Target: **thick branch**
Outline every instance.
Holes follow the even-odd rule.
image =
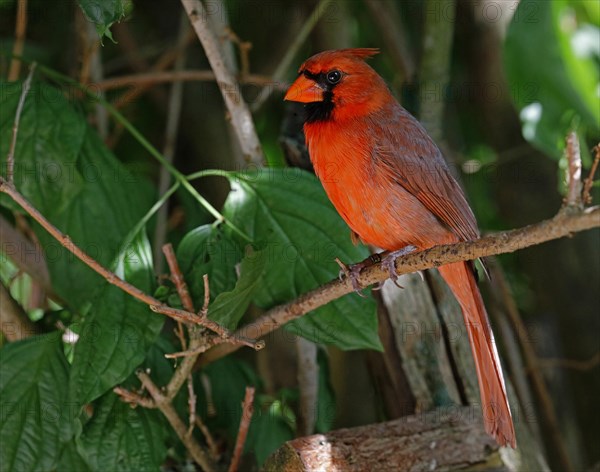
[[[230,116],[233,127],[245,158],[256,164],[261,165],[263,161],[263,152],[255,130],[253,119],[247,106],[242,97],[237,82],[225,64],[217,41],[210,27],[207,11],[199,0],[182,0],[183,5],[190,19],[192,25],[205,51],[206,55],[213,70]]]
[[[553,218],[522,228],[489,235],[474,241],[462,242],[454,244],[437,246],[427,250],[407,255],[396,260],[396,270],[399,275],[415,272],[447,264],[511,252],[593,228],[600,227],[600,207],[589,208],[581,211],[567,207]],[[313,290],[286,304],[273,308],[254,322],[241,328],[236,334],[241,335],[251,335],[256,338],[262,337],[288,322],[298,318],[352,291],[352,283],[346,279],[340,281],[336,279],[318,288]],[[390,276],[387,271],[378,264],[363,270],[358,281],[365,287],[385,280]],[[203,366],[236,350],[238,346],[219,346],[208,351],[201,361]]]
[[[511,470],[498,453],[498,447],[490,436],[484,433],[483,425],[478,421],[472,407],[450,406],[422,414],[412,415],[388,422],[338,430],[295,439],[287,442],[268,458],[262,469],[266,472],[284,471],[291,472],[306,472],[320,470],[359,472],[370,470],[381,471],[476,470],[480,471]]]

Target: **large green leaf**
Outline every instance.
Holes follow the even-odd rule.
[[[162,419],[159,411],[140,408],[132,409],[128,404],[121,401],[114,393],[110,392],[96,402],[93,417],[85,426],[83,432],[78,441],[81,450],[92,470],[117,472],[142,471],[158,471],[166,456],[166,425]]]
[[[86,134],[86,123],[80,114],[74,111],[58,89],[34,81],[24,103],[15,150],[15,184],[22,194],[44,214],[58,214],[74,199],[84,186],[85,178],[77,167],[77,162]],[[5,93],[0,95],[0,152],[3,157],[2,174],[6,174],[4,159],[8,153],[17,106],[21,92],[22,82],[0,84]],[[2,194],[0,201],[3,205],[18,209],[17,205]]]
[[[560,0],[541,2],[534,0],[521,0],[508,30],[504,52],[504,62],[513,97],[521,113],[524,137],[549,155],[560,159],[564,145],[564,138],[573,126],[581,126],[582,131],[588,131],[597,138],[600,131],[600,108],[598,104],[600,85],[600,72],[598,66],[598,43],[600,36],[599,25],[585,24],[582,17],[585,9],[576,8],[583,3],[579,0],[574,1]],[[540,55],[540,44],[545,49]]]
[[[156,338],[164,321],[164,317],[154,313],[144,304],[134,299],[120,289],[106,283],[86,317],[80,331],[80,337],[75,347],[75,352],[70,383],[70,397],[76,404],[81,405],[93,400],[124,379],[143,361],[150,346]],[[120,255],[115,267],[115,273],[146,293],[152,293],[154,286],[154,278],[152,267],[151,248],[144,234],[140,234]]]
[[[72,421],[77,411],[67,402],[68,365],[63,352],[60,331],[45,335],[33,337],[26,340],[9,344],[0,351],[0,395],[2,402],[0,425],[0,463],[3,470],[52,470],[55,466],[61,450],[61,444],[69,439],[72,434]]]
[[[241,259],[243,254],[234,240],[218,226],[206,224],[190,231],[182,240],[177,249],[177,258],[197,309],[202,306],[204,297],[204,290],[203,275],[208,275],[210,289],[211,301],[220,293],[233,290],[237,279],[235,266]]]
[[[232,189],[224,207],[224,215],[256,241],[266,245],[268,261],[256,299],[257,304],[267,308],[290,300],[336,277],[339,271],[335,257],[347,262],[356,262],[364,259],[369,254],[364,246],[356,247],[351,244],[348,229],[328,200],[321,186],[313,175],[298,169],[261,169],[258,174],[228,173]],[[373,300],[352,294],[333,302],[287,325],[287,329],[316,342],[334,344],[343,349],[373,348],[382,349],[377,332],[377,319]]]
[[[261,282],[267,260],[267,253],[264,251],[252,251],[243,259],[240,265],[240,277],[233,291],[220,293],[209,307],[209,317],[216,322],[229,329],[234,329],[238,324],[244,314]]]
[[[87,126],[83,115],[74,109],[59,89],[35,81],[23,107],[15,155],[15,185],[34,206],[57,227],[71,237],[73,241],[104,266],[113,262],[127,234],[151,205],[153,192],[148,182],[126,169],[105,146],[92,129]],[[103,285],[101,278],[73,256],[39,226],[33,225],[43,246],[55,292],[72,307],[81,311]],[[14,117],[21,87],[10,84],[0,84],[6,92],[0,95],[0,155],[7,156]],[[2,193],[0,204],[16,209],[16,205]],[[5,174],[5,166],[0,166],[1,171]]]
[[[58,463],[56,470],[60,471],[87,472],[92,472],[92,469],[84,456],[85,454],[80,451],[77,446],[77,439],[73,438],[63,449],[60,457]]]

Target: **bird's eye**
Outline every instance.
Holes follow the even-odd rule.
[[[333,85],[338,83],[341,80],[342,76],[341,72],[337,70],[333,70],[329,72],[328,72],[326,77],[328,82]]]

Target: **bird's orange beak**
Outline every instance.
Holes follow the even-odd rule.
[[[284,100],[304,103],[317,102],[323,101],[323,89],[318,86],[316,82],[307,78],[303,75],[300,75],[290,87],[285,95]]]

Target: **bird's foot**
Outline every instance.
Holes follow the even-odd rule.
[[[410,245],[405,247],[398,250],[383,253],[384,257],[382,259],[382,267],[388,270],[389,276],[390,278],[397,287],[404,288],[397,283],[398,275],[396,271],[395,264],[398,257],[404,256],[413,252],[417,249],[415,246]]]
[[[339,278],[341,282],[346,277],[351,281],[354,292],[364,298],[365,296],[362,292],[363,287],[358,279],[362,270],[375,264],[381,261],[380,254],[372,254],[365,260],[356,264],[348,265],[343,262],[338,258],[335,259],[336,263],[340,266]]]

